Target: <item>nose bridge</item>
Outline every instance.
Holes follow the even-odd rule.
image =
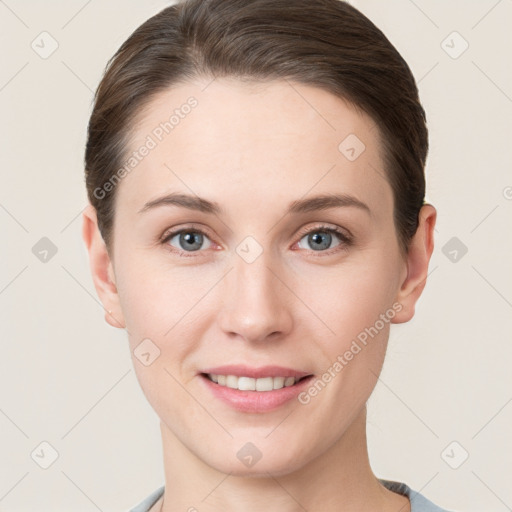
[[[282,333],[290,329],[291,319],[287,304],[286,288],[276,276],[276,265],[271,260],[271,250],[264,251],[249,240],[247,243],[242,242],[237,248],[233,258],[233,269],[226,277],[227,281],[226,292],[223,302],[223,308],[219,316],[220,326],[227,333],[235,333],[249,341],[256,341],[264,339],[272,333]]]

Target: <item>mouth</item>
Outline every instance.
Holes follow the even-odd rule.
[[[306,379],[312,377],[312,375],[298,376],[268,376],[256,378],[242,375],[242,376],[208,373],[202,373],[201,375],[216,384],[220,386],[242,391],[247,391],[268,392],[278,390],[287,387],[293,386]]]
[[[231,408],[240,412],[251,413],[263,413],[272,411],[292,401],[308,386],[310,381],[314,378],[313,374],[288,368],[276,366],[268,366],[257,368],[250,367],[243,365],[228,365],[219,367],[205,369],[198,374],[205,386],[205,391]]]

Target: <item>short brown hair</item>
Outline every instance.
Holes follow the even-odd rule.
[[[258,81],[285,79],[321,88],[343,99],[368,114],[378,125],[383,143],[384,170],[393,191],[394,203],[394,221],[400,248],[405,254],[418,226],[419,211],[424,203],[425,187],[424,169],[428,150],[428,136],[425,113],[420,103],[416,83],[408,65],[383,33],[358,10],[341,0],[185,0],[166,8],[146,21],[130,35],[107,64],[105,72],[96,92],[93,110],[89,122],[85,158],[85,171],[88,199],[97,211],[99,228],[108,249],[112,246],[115,188],[99,197],[97,192],[122,165],[135,118],[157,94],[179,83],[184,83],[198,77],[219,77],[226,76]]]

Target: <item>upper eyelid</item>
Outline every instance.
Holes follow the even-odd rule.
[[[215,238],[210,235],[209,229],[202,227],[198,227],[194,225],[190,225],[184,227],[173,229],[175,228],[171,228],[165,231],[161,238],[163,242],[164,241],[181,233],[182,232],[199,232],[206,235],[210,238]]]
[[[352,233],[348,229],[337,226],[331,226],[326,223],[325,224],[321,224],[307,228],[304,228],[304,230],[300,230],[299,233],[300,236],[303,236],[311,232],[318,231],[327,231],[334,232],[347,238],[352,238]]]

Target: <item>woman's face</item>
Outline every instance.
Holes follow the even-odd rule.
[[[137,161],[117,185],[111,275],[116,291],[103,301],[119,323],[127,328],[136,375],[149,402],[160,417],[167,437],[178,441],[205,463],[228,474],[287,473],[304,465],[334,445],[362,413],[377,380],[385,354],[390,324],[409,320],[413,310],[412,298],[403,294],[408,262],[400,254],[393,219],[393,197],[382,164],[378,129],[373,121],[333,95],[317,88],[281,81],[254,86],[229,79],[182,84],[162,93],[142,112],[128,151]],[[283,386],[291,375],[310,376],[291,386]],[[248,377],[209,380],[207,373]],[[262,391],[233,389],[253,385]]]

